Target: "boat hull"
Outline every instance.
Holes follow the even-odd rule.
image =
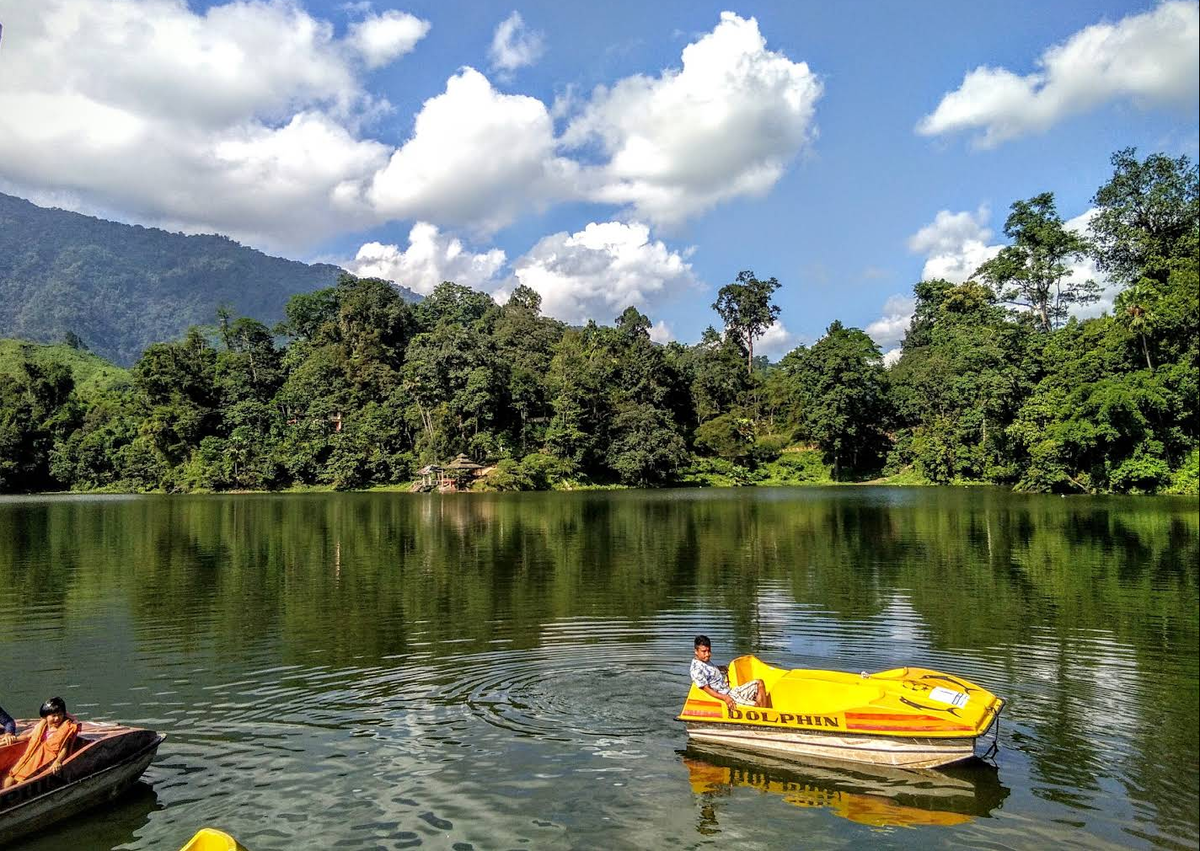
[[[135,784],[153,760],[164,737],[151,731],[105,725],[93,725],[85,723],[80,739],[85,745],[65,763],[59,775],[43,775],[0,794],[0,846],[8,843],[120,796]],[[82,739],[90,733],[96,736],[95,742]]]
[[[700,742],[808,760],[817,760],[919,769],[939,768],[974,758],[976,739],[954,739],[915,737],[908,738],[825,734],[800,731],[780,731],[774,728],[699,722],[686,722],[686,728],[690,739]]]

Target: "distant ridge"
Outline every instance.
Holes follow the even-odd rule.
[[[153,228],[122,224],[59,209],[42,208],[26,200],[0,193],[0,335],[47,343],[61,342],[67,332],[73,332],[95,353],[120,365],[131,365],[149,343],[177,338],[192,324],[212,324],[221,305],[270,325],[284,318],[284,305],[291,295],[332,286],[343,269],[329,264],[309,264],[273,257],[219,235],[189,236]],[[421,298],[406,287],[398,287],[403,297],[414,302]]]

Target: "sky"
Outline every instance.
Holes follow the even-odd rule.
[[[337,264],[427,293],[446,279],[504,298],[521,283],[541,293],[544,312],[572,323],[610,322],[631,303],[651,318],[654,339],[694,343],[715,316],[716,293],[743,270],[779,280],[780,319],[755,348],[773,358],[819,338],[832,320],[865,329],[893,359],[912,310],[912,285],[931,276],[962,281],[1004,244],[1003,223],[1011,203],[1050,190],[1070,227],[1085,229],[1095,191],[1112,175],[1110,156],[1125,147],[1196,159],[1200,140],[1200,5],[1189,0],[974,3],[946,2],[533,2],[258,0],[0,0],[0,191],[105,218],[192,233],[220,232],[271,254]],[[1085,260],[1072,274],[1099,276]],[[1110,289],[1092,313],[1112,304]]]

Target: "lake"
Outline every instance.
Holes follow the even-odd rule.
[[[639,491],[502,495],[317,494],[147,497],[75,496],[0,499],[0,704],[19,717],[34,716],[42,699],[60,693],[77,716],[151,727],[168,735],[144,783],[117,805],[18,846],[23,849],[177,849],[202,825],[225,828],[253,851],[273,849],[766,848],[802,847],[1195,848],[1200,840],[1198,686],[1200,521],[1194,498],[1031,496],[988,489],[840,488]],[[774,665],[859,671],[918,665],[962,675],[1007,699],[995,761],[927,775],[810,767],[689,748],[679,721],[695,633],[710,635],[718,662],[751,651]]]

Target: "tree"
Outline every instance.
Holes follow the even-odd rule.
[[[498,307],[489,295],[452,282],[443,282],[418,305],[415,312],[419,324],[423,330],[428,330],[443,322],[466,326],[482,319]]]
[[[41,364],[23,357],[13,375],[0,373],[0,492],[15,491],[47,490],[55,485],[51,470],[51,459],[55,443],[65,438],[74,426],[77,417],[72,400],[74,383],[70,369],[60,363]]]
[[[181,464],[206,435],[215,434],[220,421],[218,394],[215,379],[216,352],[197,328],[192,327],[182,341],[167,343],[155,343],[148,347],[133,369],[134,382],[150,407],[141,432],[152,437],[157,448],[171,465]]]
[[[643,487],[669,480],[687,460],[687,446],[667,412],[647,404],[630,403],[621,407],[614,418],[612,426],[613,439],[608,451],[607,463],[624,483]]]
[[[1027,322],[1012,322],[988,286],[969,281],[956,287],[942,280],[917,284],[914,319],[904,340],[901,357],[888,373],[888,390],[897,428],[888,467],[897,471],[911,465],[928,480],[941,483],[965,480],[1014,480],[1005,431],[1030,388],[1027,340],[1033,333]]]
[[[511,410],[502,412],[498,419],[501,426],[512,434],[512,443],[524,453],[531,443],[542,439],[551,412],[548,379],[551,361],[566,326],[556,320],[540,315],[541,296],[529,286],[519,285],[499,311],[492,330],[500,381],[504,383]]]
[[[746,270],[739,273],[735,281],[722,287],[712,307],[721,317],[726,327],[726,331],[745,345],[747,356],[747,371],[752,374],[754,360],[753,349],[754,341],[773,325],[780,313],[780,307],[771,303],[772,294],[781,286],[773,276],[765,281],[758,280],[753,271]]]
[[[1066,229],[1057,213],[1053,193],[1042,193],[1028,200],[1014,202],[1004,228],[1005,235],[1014,241],[975,272],[992,286],[1002,302],[1030,308],[1041,331],[1049,332],[1068,316],[1071,306],[1091,303],[1099,299],[1099,286],[1092,280],[1080,282],[1070,278],[1069,260],[1081,258],[1089,248],[1086,239]]]
[[[741,369],[743,353],[738,342],[730,338],[723,338],[710,325],[703,333],[699,342],[688,350],[686,359],[689,371],[692,410],[697,421],[701,423],[734,410],[752,385],[752,377]]]
[[[1151,305],[1155,297],[1148,287],[1135,285],[1119,294],[1116,301],[1116,316],[1119,322],[1139,337],[1147,369],[1154,369],[1147,342],[1147,334],[1153,327],[1155,315]]]
[[[1088,225],[1094,241],[1093,252],[1099,267],[1120,282],[1129,285],[1144,277],[1163,284],[1176,260],[1196,256],[1200,223],[1200,179],[1196,165],[1186,157],[1172,159],[1162,154],[1152,154],[1143,161],[1137,160],[1135,148],[1126,148],[1112,155],[1114,174],[1110,181],[1098,190],[1092,200],[1099,210]]]
[[[844,466],[860,471],[877,464],[886,443],[884,428],[889,416],[886,389],[887,380],[879,347],[862,330],[845,327],[835,320],[828,328],[825,336],[810,348],[802,351],[791,364],[789,370],[799,407],[803,434],[817,443],[834,467],[834,478],[840,479]]]

